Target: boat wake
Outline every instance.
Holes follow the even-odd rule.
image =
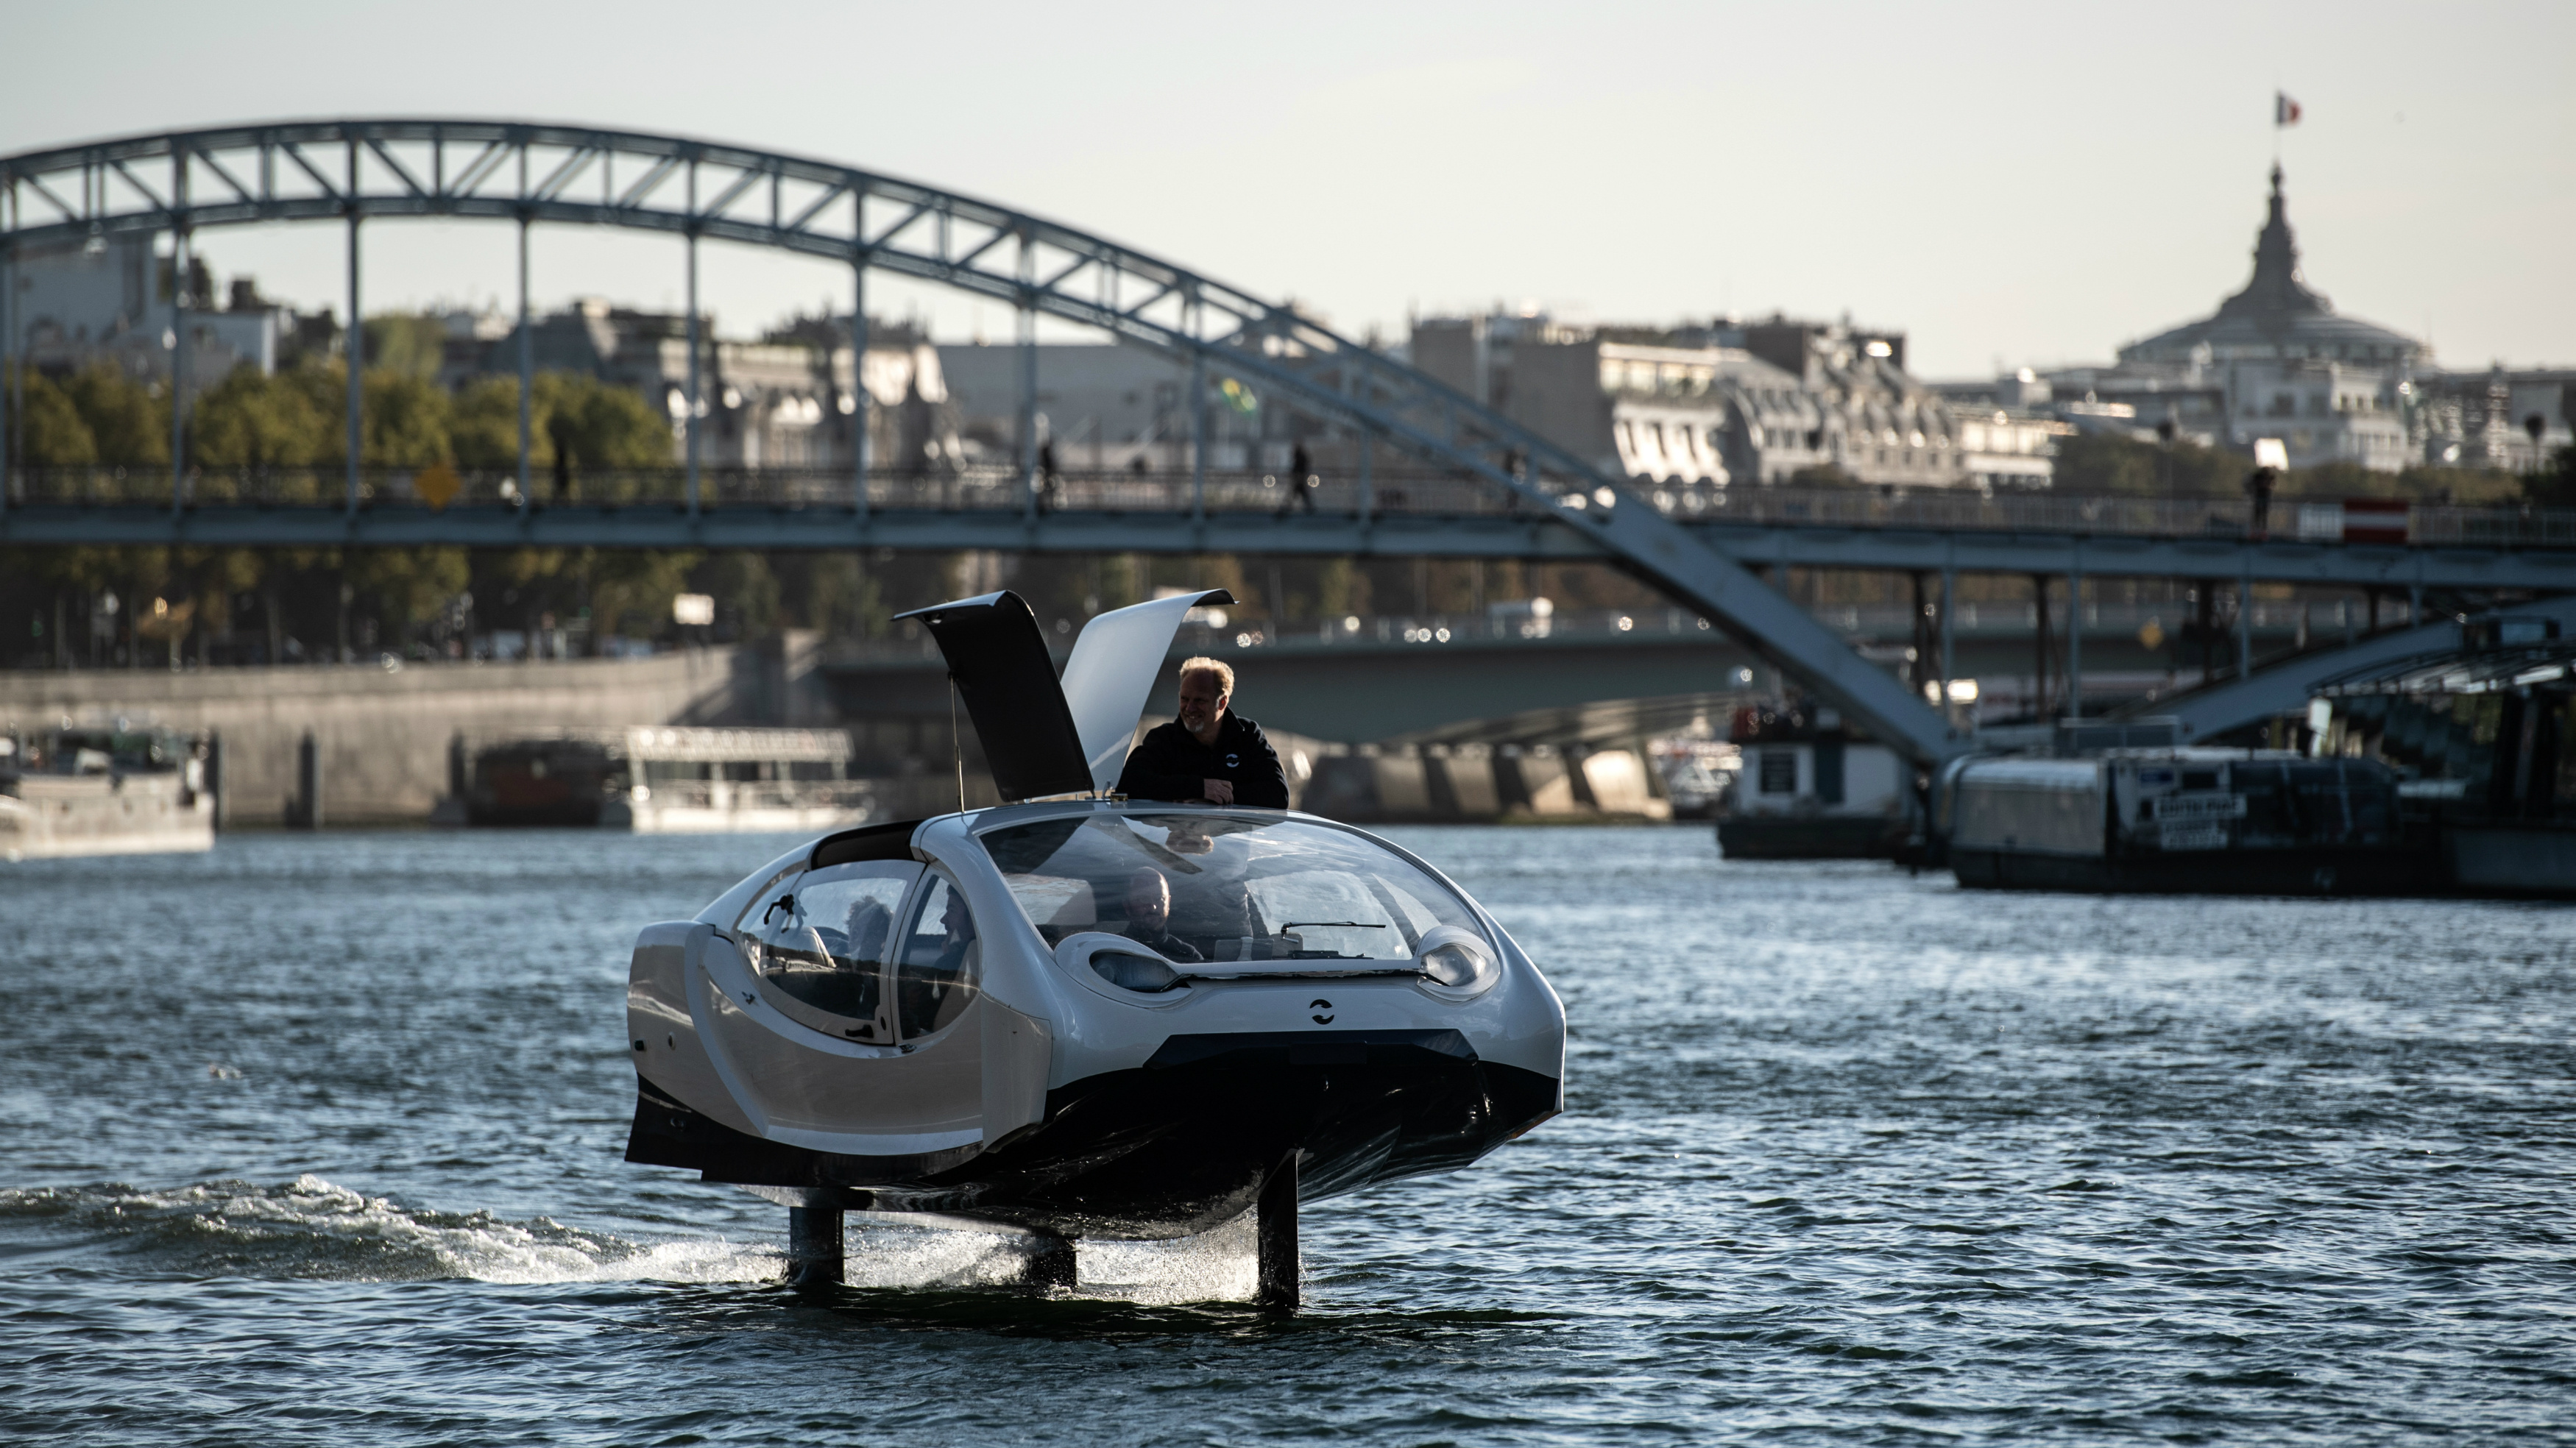
[[[449,1213],[410,1208],[305,1174],[291,1184],[267,1186],[229,1179],[161,1192],[118,1186],[0,1190],[0,1232],[39,1234],[88,1246],[102,1243],[128,1267],[187,1275],[359,1281],[468,1280],[514,1284],[626,1281],[703,1283],[756,1281],[779,1276],[782,1261],[774,1247],[706,1239],[646,1242],[572,1228],[542,1217],[523,1223],[503,1220],[485,1212]]]
[[[777,1244],[701,1239],[645,1241],[566,1226],[544,1217],[516,1223],[485,1212],[451,1213],[409,1207],[307,1174],[283,1186],[224,1179],[161,1192],[120,1185],[0,1190],[0,1239],[19,1237],[16,1252],[107,1252],[125,1270],[185,1276],[368,1282],[459,1280],[512,1284],[603,1282],[758,1283],[781,1279],[785,1262]],[[1250,1216],[1200,1237],[1158,1243],[1084,1242],[1075,1296],[1158,1304],[1249,1298],[1256,1283]],[[1030,1244],[1018,1234],[929,1227],[899,1218],[851,1214],[844,1279],[853,1289],[939,1289],[998,1285],[1018,1279]]]

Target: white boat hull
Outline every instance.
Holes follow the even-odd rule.
[[[14,795],[0,795],[0,859],[16,860],[208,851],[213,847],[213,800],[203,792],[188,791],[177,774],[56,776],[32,775],[17,780]]]
[[[601,809],[601,828],[629,830],[638,834],[697,834],[830,831],[866,824],[872,811],[866,806],[747,805],[737,808],[611,802]]]

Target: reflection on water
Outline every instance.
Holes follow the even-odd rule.
[[[2567,911],[2484,903],[2149,900],[1973,895],[1869,865],[1719,863],[1703,830],[1404,831],[1403,840],[1489,902],[1559,984],[1573,1029],[1569,1112],[1470,1171],[1308,1209],[1308,1312],[1285,1322],[1248,1310],[1249,1240],[1087,1246],[1077,1297],[1039,1299],[986,1287],[1016,1267],[1016,1239],[853,1219],[850,1291],[818,1303],[776,1287],[783,1212],[755,1196],[619,1161],[633,1082],[619,1030],[626,947],[639,923],[688,913],[786,841],[549,834],[230,837],[208,857],[36,863],[0,874],[0,1441],[94,1442],[1249,1440],[1552,1442],[1640,1438],[2194,1440],[2552,1439],[2576,1375],[2566,1333],[2576,1071]]]

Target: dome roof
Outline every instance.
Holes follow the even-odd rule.
[[[2390,365],[2422,358],[2427,350],[2419,341],[2373,324],[2336,315],[2328,299],[2305,284],[2298,267],[2298,253],[2286,216],[2281,169],[2274,165],[2268,217],[2258,239],[2253,276],[2242,290],[2224,300],[2212,316],[2180,326],[2120,349],[2119,361],[2182,363],[2238,357],[2313,357]]]

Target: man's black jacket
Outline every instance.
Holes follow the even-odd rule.
[[[1230,710],[1220,719],[1215,746],[1204,746],[1176,720],[1149,731],[1127,760],[1117,790],[1132,798],[1178,801],[1204,798],[1204,780],[1214,778],[1232,782],[1237,805],[1286,809],[1290,800],[1281,763],[1258,724]]]

